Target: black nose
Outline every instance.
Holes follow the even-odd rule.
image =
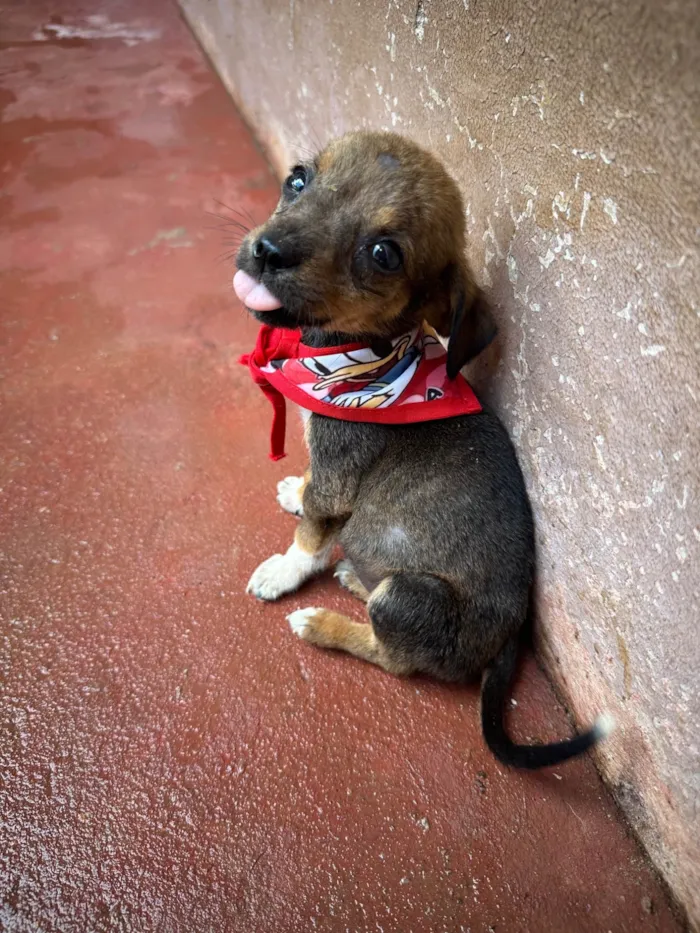
[[[254,244],[252,251],[254,257],[260,264],[261,270],[274,271],[293,267],[299,263],[298,252],[291,246],[287,246],[280,242],[277,242],[268,235],[260,237]]]

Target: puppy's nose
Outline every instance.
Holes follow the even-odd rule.
[[[255,243],[252,250],[253,256],[260,264],[261,270],[274,271],[292,267],[299,264],[298,252],[291,246],[286,246],[267,235],[259,238]]]

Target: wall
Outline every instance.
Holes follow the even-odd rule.
[[[657,3],[442,0],[334,0],[181,0],[188,19],[280,171],[297,155],[352,127],[383,127],[409,134],[442,156],[464,190],[473,269],[497,309],[501,341],[474,377],[479,387],[497,405],[517,442],[537,515],[540,548],[539,625],[541,654],[581,724],[605,708],[615,713],[621,729],[599,752],[599,764],[636,831],[694,921],[700,924],[698,618],[697,435],[698,363],[698,247],[700,22],[693,0]]]

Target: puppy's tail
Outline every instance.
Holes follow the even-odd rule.
[[[518,637],[509,639],[485,674],[482,683],[482,728],[485,740],[490,750],[501,763],[507,766],[532,770],[555,765],[581,754],[608,736],[615,727],[614,719],[608,714],[601,715],[589,730],[571,739],[546,745],[520,745],[513,742],[507,734],[504,725],[504,710],[509,688],[515,672],[518,654]]]

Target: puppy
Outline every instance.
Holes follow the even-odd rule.
[[[503,727],[504,705],[517,660],[518,634],[526,621],[534,567],[533,518],[515,452],[501,421],[489,410],[403,425],[346,420],[356,397],[338,417],[304,411],[310,466],[304,478],[288,478],[278,485],[280,505],[301,517],[291,548],[262,562],[249,581],[248,592],[263,600],[276,600],[327,568],[337,542],[346,554],[335,571],[340,583],[366,603],[369,626],[323,608],[300,609],[288,617],[293,633],[314,645],[346,651],[400,676],[421,672],[447,681],[469,681],[482,674],[482,728],[488,747],[503,764],[530,769],[554,765],[585,751],[610,731],[610,720],[602,716],[590,730],[570,740],[541,747],[513,744]],[[246,235],[238,254],[234,288],[258,320],[271,327],[301,331],[304,346],[317,349],[365,345],[382,361],[397,353],[398,340],[426,323],[447,342],[445,369],[450,380],[494,338],[497,329],[465,263],[465,215],[458,187],[435,157],[404,138],[390,133],[355,132],[331,142],[314,160],[296,165],[284,183],[277,208],[266,223]]]

